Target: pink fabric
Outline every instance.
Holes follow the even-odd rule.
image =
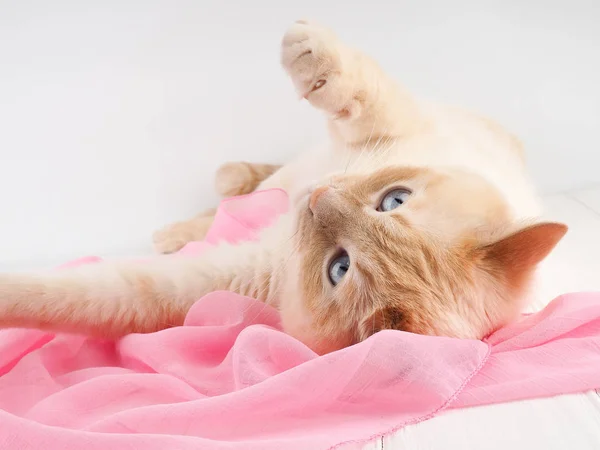
[[[218,291],[199,300],[190,311],[183,326],[145,335],[130,335],[116,342],[30,330],[0,330],[0,448],[13,449],[193,449],[296,450],[333,448],[342,442],[360,441],[427,419],[447,408],[457,408],[589,390],[600,386],[600,294],[568,294],[553,301],[546,309],[492,335],[486,342],[414,335],[398,331],[384,331],[355,346],[320,357],[299,342],[281,332],[277,311],[254,300]],[[197,252],[220,239],[235,241],[254,238],[257,229],[269,223],[288,206],[283,191],[268,191],[224,202],[206,243],[189,245],[183,252]],[[95,258],[77,263],[95,263]]]

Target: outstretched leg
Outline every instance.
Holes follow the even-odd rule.
[[[224,242],[199,256],[161,256],[142,262],[101,262],[44,273],[0,275],[0,328],[13,327],[28,327],[113,338],[134,332],[147,333],[182,324],[190,307],[205,294],[217,290],[228,290],[269,302],[273,301],[275,284],[271,278],[277,263],[273,263],[270,249],[264,243],[248,242],[234,247]]]
[[[345,45],[332,31],[310,22],[298,21],[289,28],[283,39],[281,60],[283,66],[290,76],[299,94],[317,108],[323,110],[329,117],[329,124],[333,140],[344,145],[366,146],[383,138],[401,138],[409,136],[418,130],[422,125],[422,119],[415,102],[403,89],[387,76],[377,64],[366,55]]]

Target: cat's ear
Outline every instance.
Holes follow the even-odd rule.
[[[551,252],[566,233],[568,228],[565,224],[546,222],[529,226],[497,241],[478,248],[475,252],[480,266],[495,278],[510,288],[517,289],[528,279],[537,265]]]

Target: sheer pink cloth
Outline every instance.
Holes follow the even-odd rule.
[[[30,330],[0,330],[0,449],[120,450],[138,448],[148,450],[183,449],[298,450],[328,449],[349,441],[359,442],[429,418],[448,408],[457,408],[589,390],[600,386],[600,294],[571,294],[557,298],[546,309],[494,334],[486,342],[414,335],[398,331],[384,331],[355,346],[320,357],[299,342],[280,331],[277,311],[254,300],[218,291],[199,300],[190,311],[183,326],[145,335],[129,335],[116,342]],[[282,191],[268,191],[224,202],[206,242],[189,245],[185,252],[197,252],[219,239],[236,240],[253,238],[257,230],[287,208],[287,198]],[[76,263],[95,263],[93,257]]]

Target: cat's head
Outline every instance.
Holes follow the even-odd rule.
[[[341,175],[309,192],[297,205],[296,250],[294,268],[297,272],[295,288],[298,292],[297,304],[282,312],[285,328],[319,352],[326,352],[364,339],[381,329],[394,329],[423,334],[479,339],[518,316],[523,307],[525,295],[536,265],[544,259],[566,233],[567,226],[555,223],[538,223],[516,227],[512,222],[510,209],[496,189],[480,177],[469,173],[450,170],[442,172],[423,168],[390,167],[365,175]]]

